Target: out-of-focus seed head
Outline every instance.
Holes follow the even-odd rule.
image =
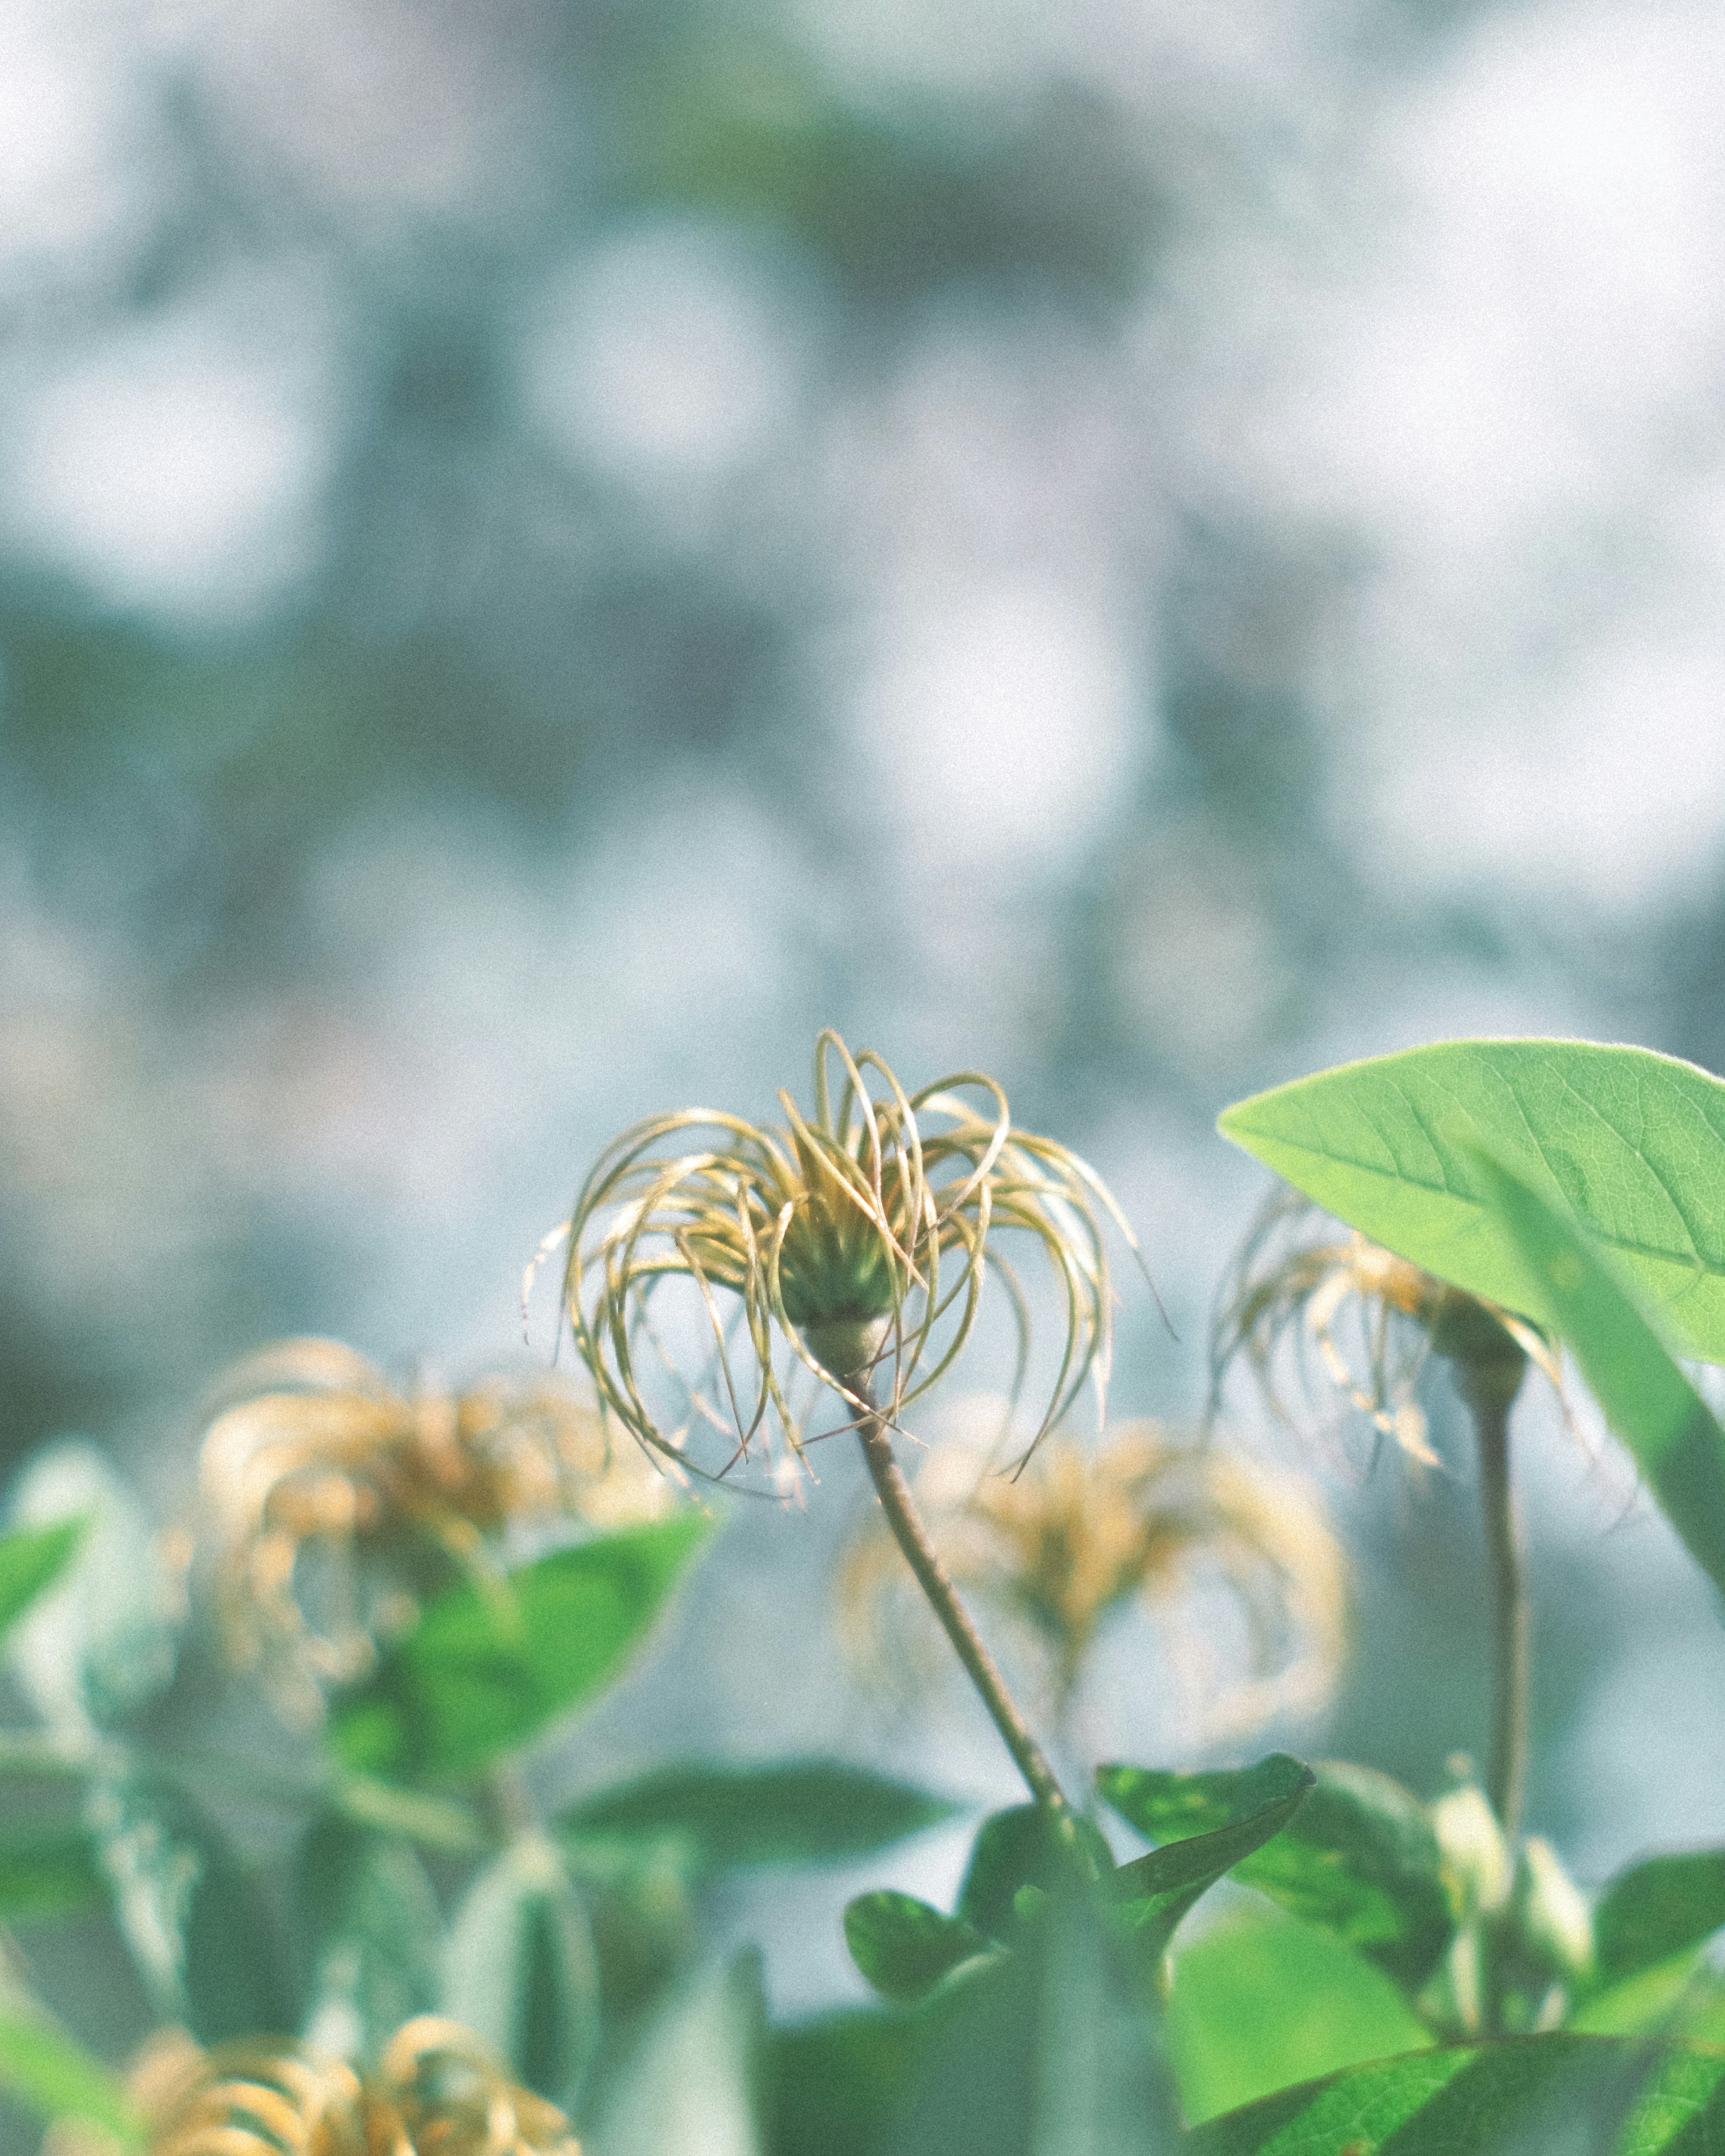
[[[262,1666],[284,1708],[298,1720],[316,1719],[326,1685],[354,1681],[373,1666],[380,1641],[412,1620],[418,1589],[451,1566],[484,1575],[496,1571],[498,1540],[512,1527],[565,1521],[600,1531],[661,1513],[675,1493],[634,1446],[614,1449],[598,1410],[556,1373],[484,1378],[460,1394],[431,1387],[400,1390],[374,1363],[336,1341],[284,1341],[238,1365],[219,1383],[203,1450],[201,1479],[223,1638],[239,1667]]]

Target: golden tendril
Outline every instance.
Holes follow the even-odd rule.
[[[1069,1409],[1088,1378],[1106,1388],[1113,1299],[1101,1224],[1105,1214],[1137,1250],[1118,1209],[1092,1168],[1063,1146],[1014,1128],[1000,1086],[981,1073],[961,1072],[910,1094],[876,1053],[852,1054],[830,1029],[817,1041],[812,1116],[781,1092],[783,1126],[767,1128],[714,1110],[687,1109],[638,1123],[607,1147],[579,1194],[570,1220],[545,1239],[541,1260],[567,1242],[562,1301],[578,1349],[596,1380],[603,1408],[643,1444],[684,1460],[699,1425],[729,1440],[724,1473],[762,1436],[801,1451],[803,1419],[790,1397],[795,1379],[806,1374],[861,1409],[856,1381],[869,1382],[890,1424],[941,1381],[970,1342],[990,1270],[1004,1289],[1018,1332],[1016,1394],[1029,1349],[1029,1299],[1003,1242],[1039,1250],[1053,1271],[1063,1312],[1063,1342],[1036,1439]],[[686,1374],[659,1318],[658,1297],[670,1281],[692,1292],[701,1345],[695,1375]]]
[[[1561,1372],[1549,1345],[1533,1327],[1507,1311],[1451,1286],[1354,1233],[1342,1230],[1295,1191],[1278,1191],[1256,1221],[1223,1293],[1212,1337],[1212,1399],[1218,1402],[1229,1368],[1243,1357],[1257,1378],[1266,1402],[1280,1419],[1290,1420],[1276,1377],[1286,1348],[1297,1364],[1305,1348],[1315,1350],[1330,1384],[1415,1462],[1428,1468],[1438,1465],[1415,1391],[1426,1356],[1433,1351],[1463,1363],[1471,1355],[1519,1352],[1537,1366],[1563,1399]],[[1337,1323],[1350,1304],[1359,1319],[1361,1351],[1353,1363],[1337,1339]]]
[[[299,1339],[280,1342],[234,1367],[218,1388],[223,1405],[208,1426],[202,1456],[202,1490],[216,1553],[222,1630],[231,1658],[242,1668],[264,1664],[289,1708],[315,1714],[325,1685],[354,1681],[374,1664],[379,1640],[412,1619],[416,1573],[440,1563],[488,1577],[497,1569],[496,1541],[511,1526],[567,1518],[601,1530],[660,1512],[673,1496],[670,1484],[632,1447],[614,1452],[598,1412],[556,1373],[485,1378],[459,1394],[431,1388],[403,1393],[369,1359],[332,1340]]]
[[[1250,1630],[1251,1670],[1208,1715],[1211,1730],[1245,1730],[1278,1713],[1315,1711],[1329,1698],[1343,1658],[1347,1596],[1344,1558],[1315,1497],[1296,1477],[1245,1466],[1212,1448],[1178,1440],[1154,1423],[1122,1424],[1094,1452],[1058,1435],[1014,1478],[993,1471],[984,1449],[959,1438],[932,1451],[916,1481],[916,1497],[954,1583],[996,1617],[1047,1666],[1058,1709],[1069,1709],[1100,1633],[1133,1604],[1163,1609],[1207,1579],[1220,1580],[1238,1599]],[[849,1636],[867,1667],[900,1671],[916,1660],[910,1626],[922,1613],[883,1525],[872,1520],[851,1548],[839,1582]]]
[[[223,2046],[206,2056],[182,2038],[172,2061],[149,2060],[134,2082],[133,2096],[148,2130],[148,2156],[580,2156],[563,2114],[550,2102],[513,2084],[498,2061],[471,2031],[440,2017],[422,2016],[407,2024],[393,2036],[374,2072],[362,2078],[350,2067],[289,2045],[257,2040]]]

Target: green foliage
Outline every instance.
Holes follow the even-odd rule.
[[[438,1778],[470,1777],[539,1734],[553,1720],[587,1701],[614,1677],[643,1639],[678,1578],[711,1530],[705,1517],[685,1512],[655,1524],[578,1544],[513,1573],[492,1588],[465,1582],[430,1604],[412,1632],[388,1655],[373,1681],[343,1702],[331,1720],[331,1741],[341,1763],[364,1774]]]
[[[110,1885],[93,1838],[80,1827],[40,1830],[13,1830],[0,1833],[0,1922],[13,1923],[81,1913],[106,1904]]]
[[[846,1907],[844,1921],[845,1940],[858,1969],[885,1999],[906,2004],[924,1997],[954,1970],[991,1950],[989,1940],[960,1917],[946,1915],[919,1899],[894,1890],[880,1890],[855,1898]]]
[[[1609,1883],[1594,1913],[1599,1974],[1602,1984],[1616,1984],[1665,1963],[1686,1948],[1697,1945],[1725,1924],[1725,1851],[1712,1850],[1655,1856],[1627,1869]]]
[[[980,1933],[999,1940],[1010,1939],[1017,1931],[1018,1897],[1026,1887],[1047,1894],[1070,1884],[1075,1875],[1074,1856],[1051,1828],[1047,1815],[1035,1805],[1023,1805],[993,1814],[983,1821],[978,1832],[956,1902],[956,1915]],[[1106,1841],[1091,1823],[1081,1818],[1073,1822],[1081,1840],[1086,1847],[1088,1862],[1099,1876],[1113,1873],[1113,1858]]]
[[[1553,2035],[1432,2051],[1355,2067],[1324,2081],[1288,2090],[1198,2128],[1187,2143],[1187,2156],[1499,2156],[1497,2152],[1579,2150],[1616,2156],[1697,2156],[1717,2147],[1725,2121],[1725,2053],[1673,2046],[1651,2053],[1643,2046],[1584,2035]]]
[[[1411,1991],[1426,1980],[1455,1928],[1441,1876],[1440,1849],[1425,1810],[1409,1791],[1384,1774],[1346,1763],[1321,1763],[1312,1768],[1310,1790],[1286,1825],[1243,1855],[1231,1867],[1231,1876],[1257,1889],[1291,1913],[1329,1929]],[[1227,1829],[1242,1801],[1239,1775],[1184,1775],[1113,1765],[1099,1772],[1098,1789],[1120,1815],[1147,1839],[1168,1844]]]
[[[939,2028],[939,2007],[915,2013],[845,2012],[769,2030],[763,2049],[761,2075],[762,2156],[875,2156],[885,2149],[894,2118],[921,2083],[927,2054]]]
[[[321,2053],[371,2063],[402,2023],[439,2005],[443,1927],[435,1893],[411,1845],[358,1826],[337,1815],[316,1821],[300,1845],[293,1873],[294,1905],[305,1928],[308,2003],[305,2025],[308,2041]]]
[[[1234,1917],[1208,1930],[1177,1953],[1168,2014],[1168,2041],[1186,2116],[1195,2122],[1207,2119],[1282,2088],[1366,2061],[1425,2047],[1433,2040],[1392,1984],[1327,1930],[1289,1917],[1266,1913]]]
[[[598,1970],[587,1915],[551,1841],[541,1834],[521,1835],[471,1881],[455,1917],[443,1954],[441,2010],[480,2035],[526,2085],[561,2104],[578,2092],[597,2041]]]
[[[819,1759],[745,1767],[686,1763],[670,1765],[584,1799],[560,1815],[557,1829],[567,1843],[600,1840],[646,1844],[673,1842],[680,1864],[691,1876],[707,1876],[751,1866],[838,1861],[861,1856],[947,1819],[957,1808],[951,1802],[860,1768]]]
[[[74,1517],[41,1528],[20,1527],[0,1537],[0,1635],[4,1635],[36,1599],[59,1577],[83,1539],[87,1522],[83,1518]]]
[[[8,1641],[10,1662],[31,1703],[54,1732],[74,1740],[120,1726],[158,1694],[172,1679],[176,1662],[177,1592],[162,1557],[153,1525],[136,1495],[96,1447],[69,1440],[46,1450],[30,1463],[13,1491],[13,1517],[23,1527],[75,1532],[77,1543],[51,1585],[40,1583],[32,1604],[16,1623]]]
[[[89,2122],[109,2134],[126,2150],[141,2149],[143,2138],[118,2079],[98,2060],[49,2021],[0,2004],[0,2087],[48,2119]]]
[[[1548,1286],[1490,1201],[1480,1163],[1482,1152],[1509,1164],[1559,1217],[1581,1221],[1621,1265],[1633,1285],[1666,1314],[1685,1353],[1725,1362],[1725,1083],[1692,1065],[1643,1050],[1573,1041],[1450,1042],[1343,1066],[1260,1094],[1225,1110],[1218,1127],[1339,1219],[1439,1278],[1547,1324],[1562,1325]]]
[[[1179,2136],[1172,2087],[1158,2051],[1135,1963],[1096,1896],[1066,1887],[1040,1898],[1011,1953],[960,1975],[929,2004],[932,2027],[919,2076],[902,2097],[899,2123],[886,2145],[896,2156],[1153,2156],[1177,2148]]]
[[[203,2043],[213,2044],[258,2032],[292,2030],[300,2020],[283,1946],[268,1904],[227,1838],[203,1810],[180,1789],[154,1777],[124,1773],[94,1782],[86,1808],[88,1823],[111,1887],[116,1918],[146,1985],[163,2019],[181,2022]]]
[[[1164,1845],[1119,1869],[1111,1882],[1144,1967],[1160,1957],[1181,1921],[1209,1887],[1282,1830],[1305,1802],[1316,1781],[1311,1769],[1287,1755],[1273,1753],[1249,1769],[1189,1777],[1156,1776],[1150,1771],[1119,1767],[1104,1768],[1099,1784],[1103,1794],[1131,1825],[1138,1825],[1120,1799],[1133,1803],[1147,1782],[1158,1784],[1161,1840]]]
[[[1554,1209],[1522,1175],[1481,1153],[1474,1163],[1495,1217],[1541,1285],[1550,1322],[1570,1345],[1611,1427],[1629,1447],[1671,1522],[1715,1585],[1725,1591],[1725,1431],[1669,1353],[1613,1265],[1569,1214]]]

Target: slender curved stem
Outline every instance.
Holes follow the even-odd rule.
[[[1059,1781],[961,1601],[915,1505],[909,1486],[893,1450],[891,1435],[879,1414],[853,1407],[852,1419],[871,1479],[892,1533],[1037,1803],[1063,1842],[1086,1861],[1072,1808]],[[873,1404],[866,1373],[846,1379],[849,1392]]]
[[[1520,1531],[1510,1476],[1509,1435],[1510,1402],[1481,1387],[1470,1396],[1480,1464],[1481,1511],[1491,1582],[1493,1619],[1491,1737],[1487,1792],[1506,1836],[1512,1841],[1518,1831],[1524,1801],[1529,1749],[1530,1609],[1525,1585]]]

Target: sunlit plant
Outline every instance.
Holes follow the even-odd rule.
[[[789,1399],[789,1373],[798,1368],[837,1396],[857,1435],[891,1531],[1037,1799],[1064,1822],[1070,1814],[1065,1794],[968,1615],[921,1519],[893,1449],[906,1414],[952,1369],[971,1340],[991,1273],[1007,1295],[1019,1333],[1015,1399],[1031,1348],[1031,1300],[1005,1246],[1027,1245],[1052,1270],[1062,1337],[1059,1360],[1029,1451],[1072,1404],[1088,1378],[1106,1400],[1113,1299],[1101,1221],[1110,1218],[1136,1250],[1122,1214],[1093,1168],[1060,1143],[1017,1129],[996,1081],[964,1071],[910,1093],[878,1053],[855,1055],[829,1030],[816,1044],[812,1116],[782,1092],[783,1127],[773,1128],[706,1109],[681,1110],[639,1123],[609,1145],[583,1184],[567,1224],[563,1308],[608,1414],[644,1445],[684,1464],[698,1424],[723,1435],[722,1474],[771,1435],[799,1453],[807,1424]],[[673,1280],[691,1284],[706,1317],[707,1344],[695,1370],[670,1368],[655,1301]],[[643,1384],[649,1360],[670,1369],[684,1412],[668,1422]]]

